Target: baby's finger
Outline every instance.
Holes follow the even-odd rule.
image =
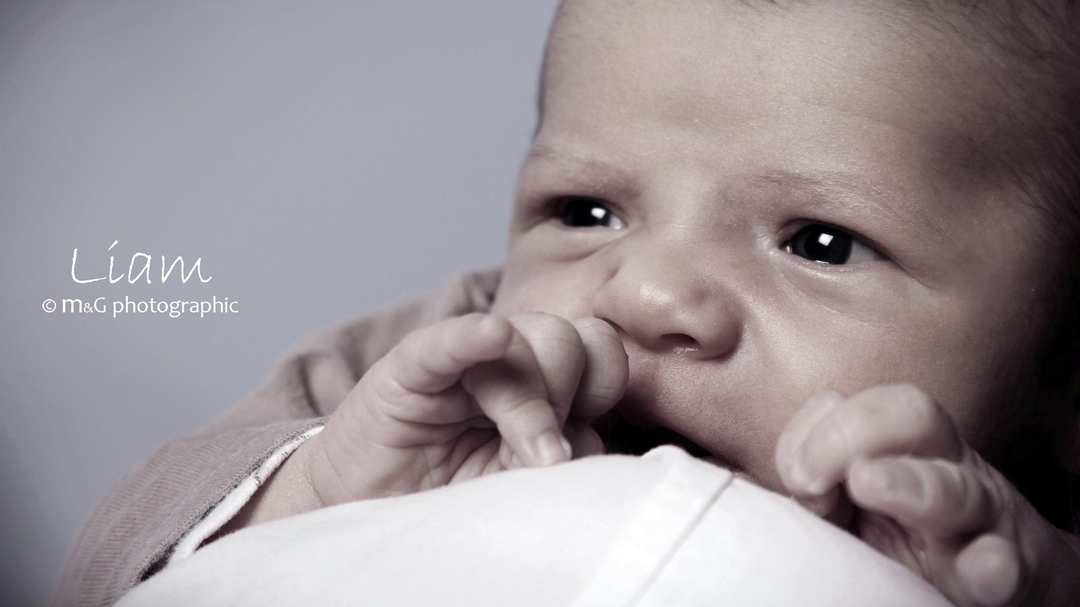
[[[948,538],[986,531],[996,524],[1000,515],[999,503],[981,476],[972,466],[936,459],[932,460],[909,457],[888,457],[856,461],[849,468],[846,487],[853,502],[865,509],[890,516],[903,525],[931,537]]]
[[[948,416],[929,396],[912,386],[900,385],[874,388],[861,393],[840,404],[814,426],[796,452],[791,473],[794,490],[816,495],[824,493],[841,481],[854,460],[891,454],[935,457],[957,461],[964,456],[965,446]]]
[[[543,374],[532,349],[520,333],[514,329],[510,344],[504,356],[498,360],[480,363],[465,371],[461,377],[461,385],[472,396],[483,413],[494,422],[502,439],[526,466],[545,466],[569,460],[572,454],[570,444],[562,433],[563,422],[549,398]]]
[[[799,409],[785,427],[777,443],[775,458],[778,471],[782,480],[789,489],[793,488],[791,474],[799,449],[815,426],[843,402],[844,398],[840,393],[833,391],[826,391],[814,395]]]
[[[839,495],[839,488],[835,487],[821,495],[808,495],[792,480],[792,471],[799,448],[811,431],[821,420],[832,412],[844,399],[842,394],[832,391],[825,391],[817,394],[810,398],[803,407],[799,409],[786,426],[778,440],[775,458],[777,469],[782,481],[789,490],[793,492],[802,505],[820,516],[825,516],[835,508]]]
[[[432,394],[441,392],[457,382],[465,370],[477,363],[494,360],[502,357],[510,345],[514,330],[507,319],[492,315],[470,314],[450,319],[415,331],[405,337],[383,360],[387,374],[401,392]]]
[[[540,313],[522,313],[510,317],[509,321],[531,349],[537,363],[538,372],[543,379],[549,401],[552,405],[561,424],[566,420],[585,365],[585,347],[577,329],[568,321],[555,315]]]
[[[597,432],[589,424],[570,416],[564,427],[564,432],[572,445],[572,454],[574,459],[595,455],[605,455],[605,448],[602,440]]]
[[[591,422],[608,412],[623,396],[629,376],[628,357],[618,333],[609,323],[593,317],[575,319],[572,323],[578,332],[585,351],[584,368],[572,406],[574,416],[586,422]]]
[[[998,607],[1006,604],[1013,598],[1020,586],[1022,574],[1019,555],[1014,545],[1000,535],[992,534],[984,534],[973,541],[961,551],[956,560],[956,568],[961,586],[978,605],[986,607]]]

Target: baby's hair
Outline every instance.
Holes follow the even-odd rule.
[[[1060,394],[1075,420],[1080,413],[1080,7],[1075,0],[1019,0],[985,3],[987,9],[996,8],[999,31],[1008,37],[1003,47],[1025,71],[1013,84],[1024,103],[1036,116],[1019,140],[1005,161],[1016,173],[1017,182],[1033,201],[1041,205],[1050,226],[1050,248],[1045,255],[1058,287],[1046,293],[1048,317],[1052,319],[1035,379],[1042,394]],[[1044,476],[1019,485],[1052,522],[1080,533],[1080,477],[1075,470],[1060,472],[1064,478],[1053,479],[1059,472],[1018,470],[1009,477]],[[1068,488],[1065,496],[1037,495],[1038,487],[1049,488],[1055,486]],[[1018,441],[1014,449],[1035,448]],[[1033,444],[1037,433],[1028,433]]]
[[[999,158],[1005,175],[1030,203],[1039,208],[1046,224],[1043,256],[1050,279],[1045,293],[1047,321],[1037,330],[1047,337],[1037,357],[1032,383],[1037,387],[1029,399],[1030,408],[1017,419],[1017,436],[1024,437],[1009,446],[1013,453],[1002,459],[1021,462],[1042,449],[1062,449],[1070,427],[1062,427],[1060,417],[1041,409],[1040,404],[1056,397],[1075,419],[1080,412],[1080,4],[1075,0],[920,0],[942,18],[939,23],[954,28],[969,44],[996,52],[1002,63],[997,91],[1007,103],[984,102],[991,114],[989,135],[998,139],[990,151]],[[1075,471],[1020,470],[1005,471],[1052,522],[1080,532],[1080,492]],[[1036,494],[1054,486],[1070,485],[1069,497]],[[1064,476],[1069,482],[1051,482],[1051,475]],[[1046,441],[1047,432],[1059,435],[1059,441]]]
[[[991,114],[989,135],[999,139],[992,152],[998,155],[1018,186],[1033,202],[1040,203],[1058,240],[1055,245],[1080,250],[1080,2],[1070,0],[918,0],[940,18],[938,23],[953,30],[970,45],[990,55],[996,51],[1001,67],[997,80],[998,92],[1014,111],[1001,113],[1002,105],[988,99],[982,103]],[[1078,251],[1074,250],[1063,261],[1069,266],[1077,266]]]

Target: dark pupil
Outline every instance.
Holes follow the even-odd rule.
[[[611,212],[595,201],[586,199],[573,199],[563,203],[562,220],[565,225],[573,227],[585,227],[608,226],[611,222],[612,217]]]
[[[852,244],[852,236],[838,229],[820,225],[813,225],[806,227],[799,231],[791,241],[792,253],[816,262],[832,264],[844,264],[850,259]]]

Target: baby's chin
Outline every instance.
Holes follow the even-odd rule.
[[[717,454],[713,453],[676,431],[668,428],[658,427],[645,428],[635,425],[616,412],[611,412],[596,420],[592,425],[604,443],[607,453],[612,454],[642,455],[661,445],[675,445],[697,458],[723,468],[730,470],[740,477],[748,478],[744,468],[736,462]]]

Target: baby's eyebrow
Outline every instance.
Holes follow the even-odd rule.
[[[841,210],[864,209],[887,216],[895,220],[908,223],[915,221],[942,236],[946,233],[938,218],[927,213],[917,204],[912,204],[910,196],[895,192],[866,180],[860,176],[837,172],[826,172],[814,175],[777,170],[762,176],[761,182],[780,189],[781,198],[789,198],[793,196],[810,196],[819,204]]]
[[[535,144],[529,152],[528,161],[536,160],[552,164],[561,172],[563,177],[594,190],[599,195],[627,198],[636,196],[635,179],[631,173],[603,160],[594,157],[556,148],[543,144]]]
[[[826,198],[842,200],[846,198],[856,197],[884,206],[884,202],[896,197],[880,186],[867,182],[857,177],[837,172],[829,172],[814,176],[788,171],[776,170],[768,173],[761,178],[762,182],[779,187],[784,195],[795,193],[813,193]]]

